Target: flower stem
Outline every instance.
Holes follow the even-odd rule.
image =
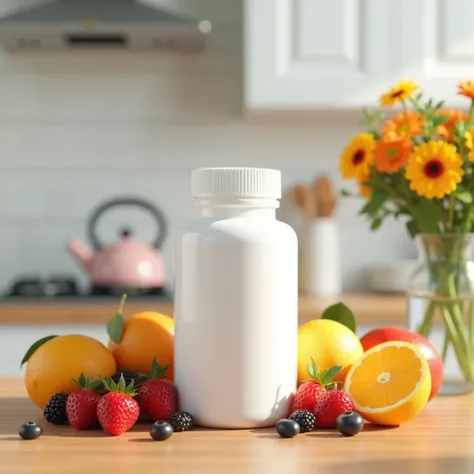
[[[444,364],[446,360],[448,348],[449,348],[449,338],[447,333],[446,331],[444,338],[444,339],[441,356],[443,363]]]
[[[432,300],[431,299],[428,307],[425,313],[424,319],[423,320],[417,331],[417,332],[425,337],[428,337],[431,330],[432,322],[434,315],[434,311],[436,307],[436,303]]]
[[[453,322],[452,317],[449,310],[447,305],[442,305],[442,313],[444,320],[449,339],[452,341],[452,345],[455,352],[461,370],[464,376],[467,381],[472,381],[472,375],[469,362],[467,359],[467,355],[463,352],[461,343],[459,339],[459,335],[457,330]]]

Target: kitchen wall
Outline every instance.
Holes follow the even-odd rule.
[[[185,57],[116,53],[90,53],[10,57],[0,56],[0,289],[5,289],[11,279],[22,274],[72,273],[85,280],[81,271],[64,249],[68,239],[77,236],[84,238],[87,215],[103,200],[118,195],[138,195],[152,200],[163,208],[169,221],[169,233],[163,252],[172,276],[173,235],[193,215],[188,176],[193,168],[202,166],[245,165],[276,167],[281,169],[286,190],[298,181],[307,181],[322,171],[332,175],[338,187],[343,185],[338,177],[338,156],[345,142],[361,129],[354,117],[345,115],[308,121],[274,120],[258,123],[244,118],[242,107],[243,68],[242,21],[242,2],[237,0],[153,0],[155,4],[167,5],[179,11],[212,20],[214,27],[208,49],[202,55]],[[369,233],[367,225],[357,213],[361,202],[345,199],[338,209],[344,264],[344,285],[347,290],[363,288],[365,269],[376,263],[390,262],[414,254],[401,224],[389,223],[377,233]],[[130,223],[139,239],[152,239],[155,226],[145,213],[126,211],[110,212],[97,229],[106,242],[112,242],[123,223]],[[0,0],[0,14],[16,6],[36,3],[28,0]],[[295,210],[284,203],[282,215],[298,228]]]

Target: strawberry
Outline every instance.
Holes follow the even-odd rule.
[[[349,395],[344,391],[337,389],[333,389],[324,393],[317,401],[314,410],[314,414],[316,417],[315,427],[320,428],[335,428],[338,416],[348,411],[353,411],[353,402]]]
[[[155,359],[152,364],[151,376],[141,383],[138,392],[138,400],[141,412],[145,413],[153,422],[160,421],[167,421],[172,414],[177,411],[177,396],[176,389],[173,383],[163,377],[169,366],[164,367],[160,367]]]
[[[140,411],[138,404],[132,397],[137,394],[134,387],[135,383],[133,380],[127,386],[122,374],[117,385],[111,378],[107,380],[102,379],[105,389],[109,391],[98,401],[97,410],[98,419],[104,431],[114,436],[117,436],[129,430],[135,424],[138,419]]]
[[[320,373],[313,358],[312,360],[311,358],[312,364],[307,366],[307,371],[310,378],[303,381],[292,398],[290,408],[290,413],[293,413],[298,410],[308,410],[312,412],[318,399],[325,393],[328,388],[333,388],[336,383],[332,381],[339,373],[342,368],[341,366],[334,366]]]
[[[77,429],[87,429],[93,427],[97,422],[97,405],[101,397],[96,391],[102,386],[100,380],[93,380],[90,378],[86,378],[82,372],[77,381],[73,379],[74,382],[78,385],[79,389],[68,396],[66,403],[66,409],[67,417],[71,426]]]

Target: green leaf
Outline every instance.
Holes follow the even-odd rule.
[[[355,317],[353,313],[344,303],[340,302],[330,306],[326,308],[322,316],[322,319],[327,319],[336,321],[348,327],[351,331],[356,332],[356,321]]]
[[[457,190],[452,193],[459,201],[460,201],[464,203],[469,204],[473,202],[473,197],[471,192],[464,190]]]
[[[119,392],[124,393],[126,389],[126,385],[124,377],[122,372],[118,384],[118,388]]]
[[[418,227],[415,221],[413,220],[411,220],[406,223],[406,227],[408,232],[412,239],[413,238],[418,234]]]
[[[311,364],[307,364],[307,372],[311,379],[319,380],[320,376],[319,370],[313,358],[311,358]]]
[[[341,371],[343,366],[337,365],[335,366],[330,367],[321,374],[321,383],[322,385],[326,385],[333,381],[333,380]]]
[[[167,370],[170,368],[170,365],[164,366],[166,367],[161,367],[156,360],[156,358],[155,357],[152,363],[151,374],[151,378],[162,378]]]
[[[436,111],[440,110],[443,106],[444,106],[445,102],[446,101],[442,100],[441,101],[437,103],[434,109]]]
[[[365,205],[360,212],[363,214],[374,215],[380,210],[384,203],[387,199],[387,193],[381,190],[375,189],[370,199]]]
[[[117,314],[108,321],[107,326],[107,332],[109,336],[112,341],[118,344],[120,343],[123,331],[124,323],[123,317],[119,314]]]
[[[422,199],[418,205],[413,207],[412,212],[413,219],[416,223],[419,230],[424,233],[434,234],[438,233],[440,220],[441,222],[443,218],[443,210],[438,200],[430,200]]]
[[[119,344],[121,340],[123,332],[124,323],[123,314],[123,309],[127,296],[128,295],[123,295],[118,309],[117,314],[110,319],[107,324],[107,332],[111,340],[117,344]]]
[[[48,336],[41,339],[35,342],[28,350],[22,360],[21,363],[20,367],[22,367],[30,358],[36,351],[39,348],[47,342],[59,336],[55,335],[51,335],[53,336]]]
[[[373,231],[377,230],[382,224],[383,220],[383,218],[379,217],[377,217],[371,222],[370,229]]]
[[[353,193],[345,189],[342,189],[340,192],[341,196],[345,197],[349,197],[353,196]]]
[[[462,120],[458,120],[456,123],[455,128],[455,135],[461,139],[464,137],[465,129],[465,124]]]
[[[446,122],[450,119],[448,116],[441,115],[439,116],[433,117],[432,121],[434,126],[438,126]]]

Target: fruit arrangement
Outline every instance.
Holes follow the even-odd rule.
[[[113,436],[118,436],[129,430],[140,420],[154,423],[150,430],[150,436],[156,440],[166,440],[175,432],[188,431],[194,424],[193,418],[189,413],[179,410],[177,394],[173,381],[173,352],[174,324],[172,319],[164,315],[150,312],[133,315],[125,321],[122,315],[125,299],[124,295],[116,315],[106,324],[110,341],[107,347],[97,340],[83,335],[48,336],[34,343],[23,358],[22,365],[27,364],[25,375],[25,387],[32,401],[42,410],[45,421],[54,425],[67,425],[76,430],[100,429]],[[42,435],[43,429],[38,423],[28,422],[19,427],[19,435],[24,439],[35,439]]]
[[[153,440],[165,441],[175,433],[190,430],[194,424],[193,415],[180,409],[178,393],[173,381],[174,375],[173,361],[174,329],[173,320],[167,316],[150,312],[132,315],[125,321],[122,315],[125,296],[116,314],[106,326],[110,339],[108,347],[93,338],[80,335],[48,336],[33,344],[24,357],[22,365],[27,363],[25,385],[31,400],[42,410],[45,421],[53,425],[67,425],[76,430],[100,429],[112,436],[119,436],[143,420],[150,423],[149,435]],[[400,328],[377,328],[358,339],[354,314],[344,304],[339,303],[326,309],[322,316],[301,326],[298,331],[298,383],[289,404],[287,416],[276,423],[275,429],[282,438],[289,438],[318,429],[335,429],[345,436],[354,436],[362,431],[366,422],[382,425],[397,426],[414,419],[437,394],[443,381],[443,363],[435,348],[422,336]],[[43,428],[35,422],[28,422],[19,427],[19,436],[27,441],[42,436]]]
[[[106,378],[99,377],[95,379],[89,378],[82,373],[76,382],[77,389],[69,394],[58,393],[53,395],[47,403],[43,411],[44,419],[48,422],[55,425],[69,425],[76,430],[85,430],[100,428],[105,432],[113,436],[119,436],[132,428],[138,421],[141,414],[144,418],[154,422],[150,432],[151,437],[156,440],[166,440],[175,432],[187,431],[193,427],[193,417],[187,412],[178,410],[175,386],[168,380],[159,378],[149,379],[143,374],[132,373],[129,371],[119,372],[110,377]],[[19,435],[24,439],[35,439],[41,435],[43,431],[39,425],[33,422],[28,422],[20,427]],[[157,364],[155,360],[152,372],[158,370],[163,374],[163,369],[157,369]],[[141,398],[141,394],[147,395]],[[135,385],[136,380],[140,381]]]
[[[355,436],[363,430],[365,422],[389,426],[398,426],[414,419],[438,393],[443,381],[443,361],[433,345],[421,335],[402,328],[384,327],[372,330],[359,339],[355,334],[356,326],[354,314],[344,304],[339,303],[326,309],[321,318],[309,322],[299,327],[298,364],[298,387],[291,400],[289,416],[278,421],[275,428],[282,438],[291,438],[314,429],[337,429],[343,436]]]

